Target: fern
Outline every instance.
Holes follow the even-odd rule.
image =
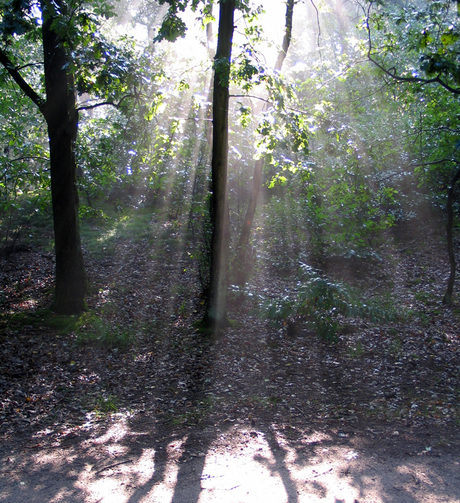
[[[372,321],[388,321],[396,317],[395,310],[388,306],[383,307],[381,302],[364,303],[354,289],[340,282],[333,282],[319,276],[318,272],[309,266],[302,264],[301,269],[301,278],[295,291],[289,293],[278,299],[268,301],[265,306],[266,314],[268,318],[277,322],[290,320],[292,321],[299,320],[309,324],[316,333],[323,338],[330,341],[337,341],[338,318],[340,315],[352,318],[366,318]]]

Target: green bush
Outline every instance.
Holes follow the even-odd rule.
[[[136,338],[131,327],[123,327],[98,318],[94,313],[85,313],[80,319],[76,333],[76,341],[78,345],[94,344],[102,347],[111,348],[126,349],[130,347],[136,342]]]
[[[375,300],[365,303],[352,288],[341,283],[335,283],[319,276],[317,272],[309,266],[303,264],[301,268],[301,278],[295,290],[278,299],[272,300],[266,303],[266,312],[268,318],[277,322],[294,321],[306,322],[320,337],[333,342],[337,340],[338,317],[342,316],[354,318],[367,318],[373,321],[386,321],[396,318],[396,313],[392,306],[385,305],[381,301]]]

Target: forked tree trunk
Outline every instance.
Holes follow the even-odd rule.
[[[258,200],[262,186],[262,179],[264,164],[264,158],[256,160],[253,174],[252,189],[250,193],[247,209],[237,247],[236,257],[233,262],[233,279],[236,285],[242,286],[246,283],[249,270],[248,264],[250,263],[249,256],[249,241]],[[294,4],[294,0],[288,0],[286,4],[285,25],[285,33],[281,49],[278,55],[274,70],[280,72],[288,51],[290,44],[292,32],[292,24]],[[267,103],[261,112],[264,112],[269,108]]]
[[[47,123],[49,138],[52,203],[54,223],[56,266],[56,284],[54,304],[55,311],[62,314],[76,314],[82,312],[85,307],[84,299],[87,289],[87,280],[81,246],[78,215],[79,201],[76,180],[75,144],[78,125],[78,112],[76,108],[73,76],[68,70],[70,61],[62,40],[53,28],[53,22],[59,14],[55,9],[65,9],[65,3],[61,0],[50,1],[42,0],[41,4],[43,16],[42,36],[43,40],[45,84],[47,99],[46,104],[42,109]]]
[[[218,43],[215,60],[213,91],[213,141],[211,171],[211,205],[210,209],[212,228],[210,286],[207,302],[204,324],[210,327],[214,330],[226,324],[227,320],[226,305],[226,300],[228,276],[228,255],[229,235],[227,181],[228,151],[228,117],[229,95],[229,79],[232,43],[234,27],[234,13],[236,0],[220,0]]]
[[[453,221],[454,217],[453,210],[453,205],[455,198],[454,193],[455,185],[460,178],[460,169],[459,167],[452,179],[448,189],[447,206],[447,222],[446,229],[448,253],[450,265],[451,267],[446,292],[443,299],[443,304],[450,305],[452,304],[453,289],[455,280],[456,268],[456,264],[453,243]]]

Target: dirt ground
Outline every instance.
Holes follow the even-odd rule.
[[[425,429],[403,428],[399,431],[384,426],[368,432],[357,430],[351,435],[327,429],[321,430],[297,429],[289,435],[269,427],[250,428],[242,425],[180,433],[164,437],[138,417],[130,420],[113,418],[110,426],[85,438],[75,437],[56,447],[12,449],[1,453],[0,501],[7,503],[26,502],[108,503],[161,502],[187,503],[224,502],[232,503],[245,502],[289,503],[300,502],[375,502],[460,502],[460,435],[446,441],[441,431],[430,432]]]
[[[38,317],[15,318],[13,314],[28,312],[46,303],[54,266],[52,256],[25,248],[0,259],[2,308],[0,348],[0,502],[111,502],[205,503],[300,502],[460,502],[460,337],[458,308],[440,305],[448,269],[441,234],[431,231],[416,239],[395,240],[377,262],[354,263],[340,260],[324,264],[332,278],[348,280],[370,292],[389,292],[405,316],[387,323],[373,323],[368,320],[342,320],[338,343],[323,341],[302,326],[273,325],[254,311],[254,301],[235,299],[228,308],[234,324],[217,340],[204,339],[192,324],[200,317],[202,301],[191,261],[180,245],[181,234],[168,234],[168,246],[154,256],[146,243],[119,242],[113,256],[87,256],[88,271],[96,286],[88,304],[117,334],[136,334],[137,340],[126,350],[80,339],[92,326],[65,335]],[[250,286],[257,293],[280,295],[291,288],[289,281],[262,267]]]

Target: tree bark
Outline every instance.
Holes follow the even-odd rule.
[[[233,262],[233,278],[236,285],[242,286],[246,283],[249,270],[248,266],[249,242],[253,222],[259,196],[262,186],[262,177],[264,165],[264,158],[256,160],[254,168],[252,186],[252,190],[249,197],[248,205],[238,243],[236,256]],[[280,72],[288,51],[291,39],[292,31],[292,24],[294,4],[294,0],[287,0],[286,6],[285,23],[285,32],[281,49],[278,54],[277,60],[274,68],[276,72]],[[265,104],[262,113],[268,109],[268,104]]]
[[[460,178],[460,169],[459,167],[452,179],[449,187],[446,207],[447,209],[447,222],[446,226],[447,242],[449,260],[451,268],[447,286],[446,292],[443,298],[443,304],[450,305],[452,304],[452,299],[454,283],[455,282],[456,266],[455,256],[453,244],[453,222],[454,218],[453,209],[453,205],[455,198],[454,193],[455,185]]]
[[[214,330],[227,324],[226,297],[228,285],[228,256],[229,234],[227,180],[228,152],[228,118],[229,96],[229,79],[232,43],[234,27],[234,20],[235,0],[221,0],[220,5],[218,42],[215,60],[213,91],[213,141],[211,171],[211,202],[210,206],[212,229],[210,279],[210,287],[207,302],[204,323]]]
[[[87,280],[80,240],[79,219],[79,201],[76,180],[75,144],[77,135],[78,123],[73,76],[69,71],[70,58],[62,40],[53,25],[53,21],[67,8],[63,0],[56,0],[52,3],[46,0],[41,0],[43,22],[42,33],[44,56],[45,87],[47,97],[46,104],[42,109],[47,123],[49,139],[52,204],[54,223],[56,266],[56,284],[54,304],[55,311],[62,314],[76,314],[82,312],[85,307],[84,297],[87,291]]]

